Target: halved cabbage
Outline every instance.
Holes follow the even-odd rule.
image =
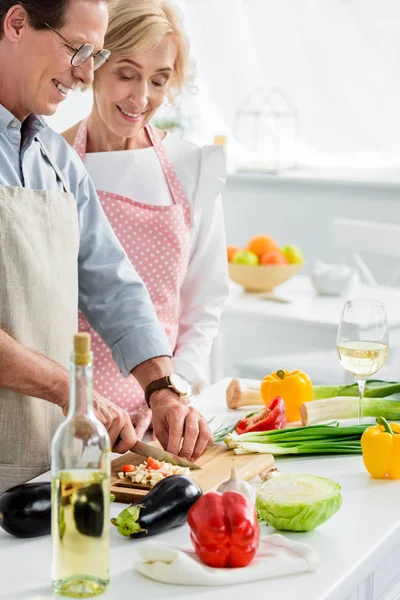
[[[325,522],[337,512],[342,504],[343,498],[340,485],[327,478],[311,475],[284,474],[267,481],[258,487],[256,505],[260,517],[277,530],[300,531],[310,531]]]

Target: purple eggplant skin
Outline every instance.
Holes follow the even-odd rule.
[[[37,537],[50,534],[51,530],[51,484],[48,482],[40,482],[36,483],[28,483],[15,486],[7,490],[0,495],[0,526],[8,533],[19,538],[28,538]]]
[[[171,475],[161,480],[139,501],[132,504],[121,512],[116,518],[111,519],[111,523],[116,526],[119,532],[125,536],[138,539],[152,536],[182,525],[187,522],[187,514],[192,505],[201,497],[203,492],[197,483],[189,477],[184,475]]]

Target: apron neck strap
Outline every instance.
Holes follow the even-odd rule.
[[[42,151],[49,161],[51,165],[56,173],[62,184],[66,193],[71,193],[69,186],[64,176],[55,161],[51,153],[50,152],[39,138],[36,138],[39,143],[41,147]]]
[[[186,196],[176,173],[176,171],[170,158],[165,150],[161,140],[155,129],[149,122],[145,127],[151,141],[157,154],[173,200],[176,205],[183,205],[187,204]]]

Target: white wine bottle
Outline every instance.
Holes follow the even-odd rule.
[[[53,591],[62,596],[84,598],[99,595],[105,591],[109,580],[109,546],[110,462],[110,441],[107,431],[94,414],[92,400],[93,376],[93,355],[90,348],[91,342],[90,333],[79,333],[74,336],[74,350],[71,355],[70,378],[70,398],[68,415],[56,432],[52,442],[51,457],[52,485],[52,532],[53,562],[52,569]]]

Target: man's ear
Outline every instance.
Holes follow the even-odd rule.
[[[28,15],[25,9],[20,5],[15,5],[10,8],[5,17],[3,27],[5,36],[10,42],[14,43],[18,42],[21,36],[22,31],[29,25],[28,19]]]

